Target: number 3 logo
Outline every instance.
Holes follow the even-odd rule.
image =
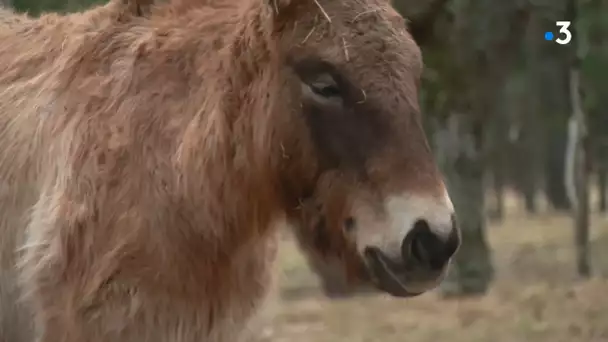
[[[559,38],[554,41],[557,43],[563,45],[567,44],[571,41],[572,37],[572,34],[568,28],[570,27],[571,23],[572,22],[566,21],[557,21],[556,24],[560,28],[559,33],[565,35],[565,38]]]

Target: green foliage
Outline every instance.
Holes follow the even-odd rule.
[[[105,3],[105,0],[13,0],[13,6],[17,11],[26,12],[32,15],[38,15],[45,12],[69,12],[78,11],[92,6],[98,4]]]
[[[585,105],[591,116],[603,111],[603,116],[608,116],[607,110],[608,105],[608,17],[606,14],[608,10],[608,1],[599,1],[583,1],[581,7],[580,20],[577,24],[585,34],[585,54],[582,66],[582,70],[585,88]]]

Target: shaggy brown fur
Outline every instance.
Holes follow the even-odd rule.
[[[366,209],[391,194],[405,192],[443,201],[445,191],[426,144],[417,113],[417,80],[421,68],[419,51],[407,33],[399,16],[382,0],[323,1],[245,0],[237,2],[219,1],[207,5],[188,3],[159,5],[148,12],[149,3],[134,4],[117,2],[82,13],[63,16],[50,14],[34,19],[0,10],[0,220],[0,340],[13,342],[150,341],[234,341],[243,337],[272,283],[272,264],[276,251],[276,229],[287,217],[297,224],[303,215],[299,202],[311,196],[334,208],[335,222],[327,230],[342,230],[341,220],[350,215],[370,221]],[[322,70],[349,78],[339,79],[349,111],[339,112],[330,93],[324,108],[333,108],[335,116],[325,115],[300,86]],[[357,256],[347,267],[362,277],[360,247],[327,245]],[[325,187],[337,192],[326,198]],[[328,63],[343,71],[328,70]]]
[[[323,194],[327,195],[329,189],[325,189],[313,198],[302,203],[301,218],[291,227],[295,236],[295,240],[312,271],[317,275],[324,293],[330,298],[345,297],[374,289],[368,275],[363,262],[353,245],[351,236],[342,229],[327,229],[341,225],[341,210],[340,201],[324,198]]]

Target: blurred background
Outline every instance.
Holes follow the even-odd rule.
[[[275,315],[262,331],[261,341],[319,342],[398,341],[420,342],[451,341],[517,342],[521,341],[582,342],[608,341],[608,233],[607,194],[608,160],[608,0],[394,0],[395,7],[409,20],[412,33],[422,49],[426,67],[421,98],[430,142],[447,180],[463,234],[463,245],[445,282],[436,291],[412,299],[396,300],[365,287],[349,288],[343,278],[310,261],[294,241],[289,232],[284,233],[280,262],[279,296],[270,309]],[[46,11],[74,11],[91,6],[96,0],[0,0],[5,5],[34,15]],[[554,40],[561,37],[556,21],[570,21],[571,42],[561,45]],[[555,39],[546,39],[545,33],[552,32]]]

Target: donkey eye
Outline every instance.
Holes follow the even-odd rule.
[[[342,94],[340,88],[337,83],[331,75],[327,74],[322,74],[314,80],[309,83],[308,85],[313,93],[318,96],[327,99],[331,99],[340,98]]]
[[[328,98],[340,97],[341,95],[340,89],[339,89],[337,85],[333,84],[328,85],[326,84],[311,84],[311,88],[313,92],[317,95]]]

